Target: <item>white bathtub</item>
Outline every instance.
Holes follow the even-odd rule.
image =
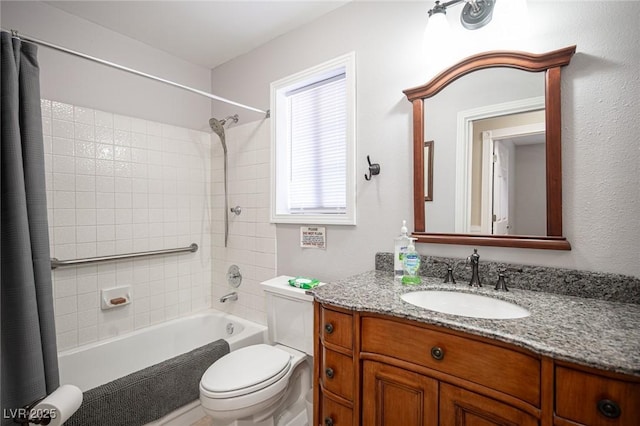
[[[72,384],[85,391],[192,350],[222,338],[229,342],[231,350],[265,341],[266,335],[266,327],[216,310],[209,310],[198,314],[173,320],[112,338],[59,353],[60,384]],[[227,325],[232,323],[233,333],[227,334]]]

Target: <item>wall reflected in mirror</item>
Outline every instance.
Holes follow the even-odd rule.
[[[495,235],[546,235],[546,192],[544,86],[544,73],[533,73],[510,68],[492,68],[473,72],[453,82],[436,95],[424,101],[424,128],[425,140],[440,140],[437,160],[429,166],[425,147],[425,193],[429,193],[427,181],[432,183],[431,195],[438,194],[437,198],[425,204],[426,232]],[[433,174],[429,180],[427,172]]]

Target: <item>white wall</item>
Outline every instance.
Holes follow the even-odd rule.
[[[563,73],[563,186],[564,232],[574,248],[568,252],[480,247],[479,252],[484,259],[489,259],[620,273],[640,276],[637,242],[640,238],[640,194],[639,175],[640,153],[637,149],[639,88],[637,67],[640,55],[639,2],[529,2],[529,14],[512,21],[511,31],[496,18],[490,26],[474,32],[464,32],[460,39],[430,40],[429,57],[424,58],[422,43],[428,2],[354,2],[213,70],[212,85],[220,89],[223,96],[244,99],[252,105],[267,105],[269,100],[269,82],[350,51],[357,54],[358,225],[354,227],[328,227],[328,247],[326,251],[301,250],[298,244],[298,226],[277,225],[278,273],[303,274],[329,280],[373,268],[375,251],[391,251],[403,218],[412,222],[411,107],[401,90],[423,84],[446,64],[477,52],[496,49],[513,49],[542,52],[576,44],[578,52]],[[421,253],[467,257],[472,246],[419,245]],[[368,183],[362,176],[367,169],[366,154],[381,165],[381,174]],[[459,7],[447,14],[451,23],[458,27]]]
[[[211,306],[212,250],[211,172],[212,166],[211,130],[208,125],[211,103],[207,98],[39,46],[41,96],[54,102],[45,102],[44,119],[50,236],[52,256],[65,259],[187,246],[195,241],[201,247],[198,253],[55,270],[53,275],[58,349],[62,350],[113,336]],[[210,92],[210,71],[39,2],[4,2],[0,4],[2,29],[15,29],[24,34]],[[133,299],[132,305],[108,311],[99,309],[100,289],[122,285],[132,286]]]
[[[40,67],[41,97],[76,105],[209,132],[210,100],[183,90],[44,47],[39,47],[38,56]],[[206,91],[210,91],[210,78],[208,69],[184,61],[159,50],[38,1],[1,1],[0,7],[2,29],[13,29],[23,34],[141,71]]]

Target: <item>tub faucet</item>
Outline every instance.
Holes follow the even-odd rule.
[[[232,292],[221,297],[219,300],[222,303],[224,303],[228,301],[235,301],[238,299],[238,295],[237,292]]]
[[[471,263],[472,272],[472,276],[469,285],[473,287],[473,286],[482,287],[480,278],[479,273],[479,261],[480,257],[478,253],[477,254],[477,249],[474,249],[474,253],[467,258],[467,261]]]

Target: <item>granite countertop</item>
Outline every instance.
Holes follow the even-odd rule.
[[[610,371],[640,376],[640,305],[517,289],[512,289],[508,292],[497,292],[492,287],[472,288],[465,283],[443,284],[440,278],[422,277],[422,284],[417,286],[406,286],[393,280],[393,273],[384,271],[370,271],[327,284],[312,290],[316,301],[356,311],[379,313],[445,327],[514,344],[545,356]],[[482,319],[445,314],[418,307],[403,301],[400,297],[403,293],[420,290],[453,290],[487,295],[517,304],[529,310],[531,315],[525,318],[500,320]]]

